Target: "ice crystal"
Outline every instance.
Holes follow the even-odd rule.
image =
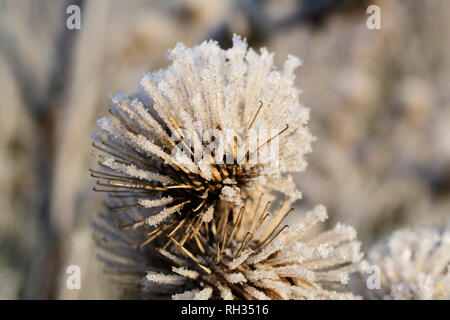
[[[369,252],[369,261],[381,269],[381,290],[371,289],[367,294],[372,298],[378,298],[402,300],[437,299],[450,299],[450,230],[447,226],[444,230],[437,230],[429,228],[404,229],[396,231],[386,240],[375,245]]]

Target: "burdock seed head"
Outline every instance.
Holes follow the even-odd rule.
[[[310,151],[313,138],[306,127],[309,116],[308,109],[300,105],[298,100],[299,90],[293,86],[294,70],[301,62],[290,55],[281,72],[274,70],[273,55],[262,48],[260,54],[248,48],[246,42],[234,35],[232,48],[223,51],[214,40],[189,49],[180,43],[167,54],[172,64],[165,69],[142,76],[136,93],[129,95],[123,93],[112,96],[111,117],[98,120],[98,131],[93,137],[100,168],[91,171],[92,176],[98,179],[95,191],[107,192],[107,207],[115,214],[122,230],[141,228],[149,235],[142,247],[162,235],[182,235],[175,240],[181,244],[197,239],[198,232],[232,207],[241,205],[255,190],[280,192],[296,200],[301,196],[287,172],[302,171],[307,166],[303,156]]]

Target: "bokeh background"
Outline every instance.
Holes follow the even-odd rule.
[[[321,202],[329,208],[329,225],[341,221],[355,226],[366,247],[395,228],[411,225],[443,225],[450,220],[450,0],[383,0],[377,1],[333,0],[79,0],[0,0],[0,299],[107,299],[120,297],[121,291],[104,274],[101,266],[96,260],[89,225],[92,216],[101,210],[103,194],[93,193],[88,168],[93,165],[89,135],[94,131],[96,118],[107,115],[110,93],[135,90],[140,74],[169,65],[164,54],[180,40],[191,47],[209,38],[217,39],[223,47],[229,47],[232,33],[244,35],[253,48],[266,47],[275,53],[279,68],[288,54],[299,56],[305,63],[297,72],[297,84],[303,91],[300,101],[311,109],[311,130],[317,138],[307,171],[294,177],[305,197],[298,204],[299,212]],[[66,9],[71,3],[81,7],[81,30],[66,29]],[[82,290],[68,290],[66,268],[73,264],[81,266]],[[366,8],[372,3],[381,7],[381,30],[368,30]]]

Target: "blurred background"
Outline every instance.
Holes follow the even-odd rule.
[[[180,40],[191,47],[208,38],[216,39],[225,48],[230,46],[233,32],[247,37],[249,44],[256,49],[263,46],[276,53],[276,64],[280,68],[288,53],[300,57],[305,63],[297,72],[297,86],[303,90],[301,102],[311,108],[311,130],[317,138],[307,171],[294,177],[305,197],[298,204],[299,212],[321,202],[328,207],[330,226],[341,220],[355,227],[365,247],[396,228],[408,225],[442,225],[450,220],[450,0],[383,0],[379,1],[333,0],[74,0],[0,0],[0,299],[107,299],[120,297],[120,291],[103,273],[102,267],[96,260],[89,225],[92,216],[101,210],[103,194],[94,193],[88,169],[92,164],[90,133],[94,131],[96,118],[107,115],[110,102],[107,94],[125,90],[132,93],[142,72],[167,67],[165,53]],[[82,290],[68,290],[66,268],[73,264],[81,266]],[[67,7],[73,3],[81,8],[81,30],[67,30]],[[370,15],[365,11],[373,3],[381,8],[381,29],[369,30],[366,23]]]

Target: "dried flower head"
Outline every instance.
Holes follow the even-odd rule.
[[[394,299],[398,300],[441,299],[450,299],[450,231],[448,227],[444,230],[436,230],[429,228],[403,229],[395,232],[386,240],[375,245],[369,252],[369,259],[371,263],[381,268],[381,290],[369,290],[368,297],[375,298]]]
[[[361,244],[356,239],[356,233],[353,228],[340,224],[332,229],[313,236],[309,232],[313,226],[327,218],[327,214],[324,206],[318,206],[306,214],[301,221],[288,226],[284,224],[285,218],[294,210],[290,208],[291,201],[284,201],[273,214],[269,213],[270,203],[262,194],[254,200],[247,199],[242,207],[226,211],[220,218],[213,220],[209,229],[205,228],[200,231],[195,241],[182,245],[170,233],[165,235],[173,245],[167,247],[160,238],[151,244],[157,246],[158,241],[163,246],[156,249],[139,249],[134,245],[149,235],[137,230],[119,230],[111,220],[112,214],[105,216],[94,224],[100,250],[100,257],[109,269],[118,273],[129,272],[144,277],[139,282],[143,291],[151,298],[170,296],[174,299],[353,299],[358,297],[343,291],[343,286],[349,281],[349,274],[364,268],[360,248]]]
[[[107,205],[111,210],[118,213],[124,229],[137,228],[147,225],[155,229],[148,241],[164,233],[179,232],[184,237],[177,240],[182,244],[193,239],[200,229],[218,216],[217,208],[226,203],[231,206],[239,205],[256,189],[282,192],[290,197],[297,198],[301,196],[288,172],[301,171],[307,166],[303,155],[310,151],[313,138],[306,127],[310,112],[298,102],[299,90],[293,86],[294,70],[301,62],[296,58],[290,55],[281,73],[273,69],[273,55],[262,49],[259,55],[237,36],[233,37],[233,47],[227,50],[221,49],[216,42],[209,41],[191,49],[179,44],[167,54],[172,63],[168,68],[142,77],[137,92],[129,96],[122,93],[114,96],[110,111],[112,118],[103,118],[98,121],[98,133],[93,136],[102,170],[91,170],[92,176],[98,178],[96,191],[108,192]]]

